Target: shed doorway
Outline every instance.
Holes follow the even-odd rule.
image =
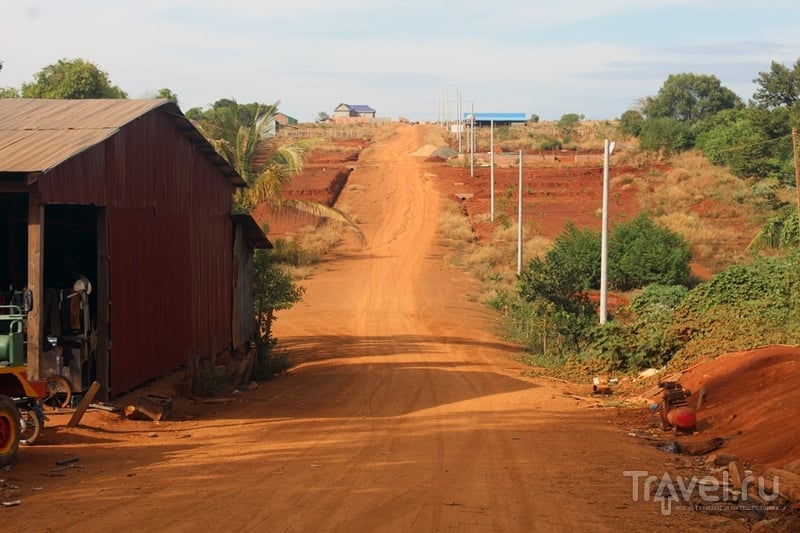
[[[44,212],[44,244],[43,293],[41,315],[44,340],[42,350],[41,369],[42,375],[62,374],[71,381],[76,392],[86,389],[96,378],[96,356],[98,255],[98,207],[82,205],[46,205]]]
[[[24,355],[19,361],[41,377],[56,374],[65,375],[72,383],[74,392],[82,392],[96,379],[108,390],[108,343],[109,329],[108,260],[106,232],[106,208],[96,206],[53,204],[31,208],[28,193],[2,193],[0,197],[0,307],[0,313],[21,311],[24,316]],[[43,224],[41,244],[29,241],[30,209],[41,209]],[[28,279],[32,274],[35,278],[41,275],[41,290],[34,299],[27,288],[36,285]],[[30,353],[28,337],[35,330],[40,341],[32,344],[35,352]],[[102,346],[103,360],[98,368],[97,358],[98,345]],[[40,257],[42,264],[34,265],[31,261]],[[26,359],[38,355],[33,365]],[[38,316],[38,327],[29,321]],[[40,248],[32,251],[31,246]]]

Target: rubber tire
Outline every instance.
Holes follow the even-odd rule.
[[[47,389],[46,395],[42,399],[43,406],[52,409],[64,408],[71,405],[72,397],[72,384],[66,377],[59,375],[53,375],[45,378]]]
[[[44,425],[39,415],[35,410],[25,407],[19,408],[19,412],[21,421],[20,426],[21,430],[20,437],[20,443],[26,445],[30,445],[34,444],[41,434]],[[25,429],[22,429],[23,420],[25,424]]]
[[[15,404],[10,398],[0,395],[0,467],[10,465],[18,450],[20,438],[20,427],[19,413]]]

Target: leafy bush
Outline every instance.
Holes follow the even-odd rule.
[[[590,301],[586,292],[599,282],[600,246],[598,234],[589,229],[580,230],[569,222],[565,231],[556,238],[552,248],[543,259],[535,258],[530,261],[526,270],[519,275],[519,295],[525,301],[537,306],[547,317],[548,323],[545,329],[551,330],[560,340],[559,344],[566,350],[579,350],[588,340],[584,333],[596,322],[596,306]]]
[[[609,239],[609,259],[608,276],[610,285],[621,290],[628,290],[652,284],[677,285],[685,283],[689,278],[691,253],[687,242],[679,235],[665,228],[657,226],[653,220],[645,213],[640,213],[634,220],[617,224],[611,233]]]
[[[757,117],[764,112],[749,110],[727,110],[716,114],[709,122],[714,125],[697,135],[696,145],[712,163],[727,166],[734,175],[743,178],[754,176],[759,177],[775,176],[780,174],[781,162],[776,156],[774,143],[769,142],[769,133],[763,130],[757,122]]]
[[[758,251],[768,248],[782,250],[797,248],[800,243],[800,227],[798,224],[798,214],[795,206],[787,206],[781,210],[767,221],[756,236],[750,243],[749,248],[754,251]]]
[[[568,136],[574,133],[581,119],[580,115],[573,113],[568,114],[564,114],[559,120],[556,125],[558,129],[563,135]]]
[[[628,110],[621,115],[619,123],[619,130],[623,133],[635,137],[639,137],[644,119],[643,115],[639,111],[633,110]]]
[[[522,335],[530,350],[539,353],[546,348],[552,359],[561,360],[578,355],[584,358],[599,358],[607,368],[624,369],[663,364],[680,346],[674,338],[666,333],[671,312],[687,292],[684,287],[648,288],[631,308],[640,316],[629,324],[598,325],[596,305],[589,299],[588,290],[600,288],[601,243],[599,233],[589,229],[579,229],[569,222],[544,258],[533,258],[519,277],[518,301],[503,303],[504,311],[511,314],[513,322],[524,323],[526,332],[533,323],[537,334]],[[617,225],[613,230],[609,244],[609,264],[620,263],[609,270],[609,281],[631,288],[657,283],[679,284],[689,277],[689,248],[680,236],[657,226],[644,213],[632,221]],[[652,307],[647,313],[641,309]]]
[[[538,146],[539,150],[543,151],[560,150],[562,147],[562,143],[557,139],[553,137],[548,136],[544,136],[538,141]]]
[[[735,265],[718,274],[711,280],[694,288],[676,309],[668,333],[681,341],[682,346],[675,357],[682,359],[703,355],[716,355],[725,351],[746,349],[765,344],[800,342],[800,272],[796,267],[800,254],[796,252],[789,256],[781,258],[762,258],[750,265]]]
[[[641,149],[648,152],[655,152],[662,151],[667,154],[679,153],[693,147],[695,140],[690,124],[673,118],[648,118],[642,122],[639,137]]]
[[[283,374],[291,367],[291,363],[284,353],[275,352],[275,347],[276,343],[274,339],[259,341],[256,346],[256,352],[251,374],[251,378],[256,381],[265,381],[277,375]]]

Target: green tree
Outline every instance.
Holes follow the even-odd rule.
[[[35,75],[35,81],[22,86],[22,97],[29,98],[75,99],[109,98],[127,98],[127,94],[118,87],[111,84],[107,73],[101,70],[94,64],[82,59],[61,59],[56,63],[45,67]]]
[[[679,285],[687,282],[690,274],[690,264],[691,254],[688,243],[680,235],[658,225],[645,213],[640,213],[634,220],[615,224],[609,238],[608,273],[609,285],[620,290],[629,290],[653,284],[668,285]]]
[[[664,83],[656,96],[646,98],[643,110],[644,115],[648,118],[667,118],[691,122],[713,115],[722,110],[735,108],[744,106],[741,100],[732,90],[722,86],[720,80],[712,75],[700,75],[691,73],[671,74]]]
[[[634,137],[638,137],[641,131],[644,118],[641,112],[634,110],[627,110],[620,116],[619,129],[623,134],[629,135]]]
[[[237,210],[249,212],[258,204],[264,203],[277,212],[303,212],[339,225],[352,231],[362,240],[363,235],[353,222],[340,210],[318,202],[283,198],[282,191],[293,176],[302,170],[305,151],[301,145],[282,145],[268,132],[273,123],[278,103],[266,106],[250,104],[241,106],[232,99],[219,102],[197,122],[199,128],[217,150],[236,170],[249,186],[237,192],[234,200]]]
[[[156,98],[163,99],[167,99],[172,101],[177,104],[178,102],[178,96],[168,88],[162,88],[157,92]]]
[[[587,228],[579,229],[571,222],[567,222],[564,229],[554,240],[553,245],[546,255],[547,262],[555,264],[565,279],[575,280],[576,286],[571,283],[565,284],[571,290],[575,288],[581,291],[600,288],[601,237],[598,231]]]
[[[279,265],[273,259],[271,250],[256,250],[254,256],[254,281],[253,290],[254,294],[255,314],[259,330],[259,339],[271,339],[271,327],[276,318],[275,311],[291,308],[294,304],[300,301],[305,291],[303,287],[296,286],[287,271]]]
[[[654,152],[662,151],[668,154],[677,153],[692,148],[695,141],[695,137],[690,125],[685,122],[672,118],[648,118],[642,122],[639,135],[640,147],[643,151]]]
[[[769,72],[760,72],[758,77],[752,81],[760,86],[753,95],[756,105],[770,109],[783,106],[790,107],[800,98],[800,57],[791,69],[777,62],[772,62]]]
[[[538,114],[531,114],[529,119],[528,121],[535,124],[539,122],[540,120],[540,118]]]
[[[589,299],[587,291],[599,285],[599,281],[601,246],[599,233],[588,229],[579,229],[571,222],[566,225],[564,231],[556,237],[553,246],[543,259],[535,258],[530,261],[526,269],[520,274],[518,291],[521,298],[537,305],[544,303],[541,309],[546,309],[550,317],[549,322],[567,342],[566,349],[578,349],[586,342],[585,333],[596,321],[596,307]]]
[[[704,122],[695,144],[712,163],[727,166],[733,174],[741,178],[754,177],[762,178],[775,177],[786,183],[794,178],[789,168],[792,157],[790,142],[779,143],[772,140],[788,137],[790,132],[786,110],[769,111],[761,108],[746,108],[748,109],[725,110]]]
[[[564,114],[557,123],[557,128],[563,135],[567,136],[572,135],[580,122],[581,116],[574,113]]]
[[[0,87],[0,98],[19,98],[20,94],[18,90],[12,87]]]
[[[697,124],[695,128],[698,132],[696,144],[713,163],[728,166],[734,174],[741,177],[774,178],[786,185],[794,185],[794,169],[792,144],[790,139],[792,126],[798,123],[796,115],[800,112],[800,106],[768,108],[762,107],[752,107],[742,110],[728,110]]]
[[[324,111],[320,111],[317,115],[316,121],[319,122],[323,122],[328,121],[330,117],[328,113]]]

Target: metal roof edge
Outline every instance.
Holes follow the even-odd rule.
[[[38,174],[44,175],[48,173],[58,166],[70,159],[101,144],[120,131],[119,127],[114,128],[109,128],[106,135],[99,139],[94,143],[81,146],[81,148],[57,161],[45,168],[39,169]]]
[[[245,233],[244,234],[248,244],[255,249],[272,249],[274,246],[252,216],[247,213],[235,213],[230,215],[231,220],[235,223],[241,224]]]

